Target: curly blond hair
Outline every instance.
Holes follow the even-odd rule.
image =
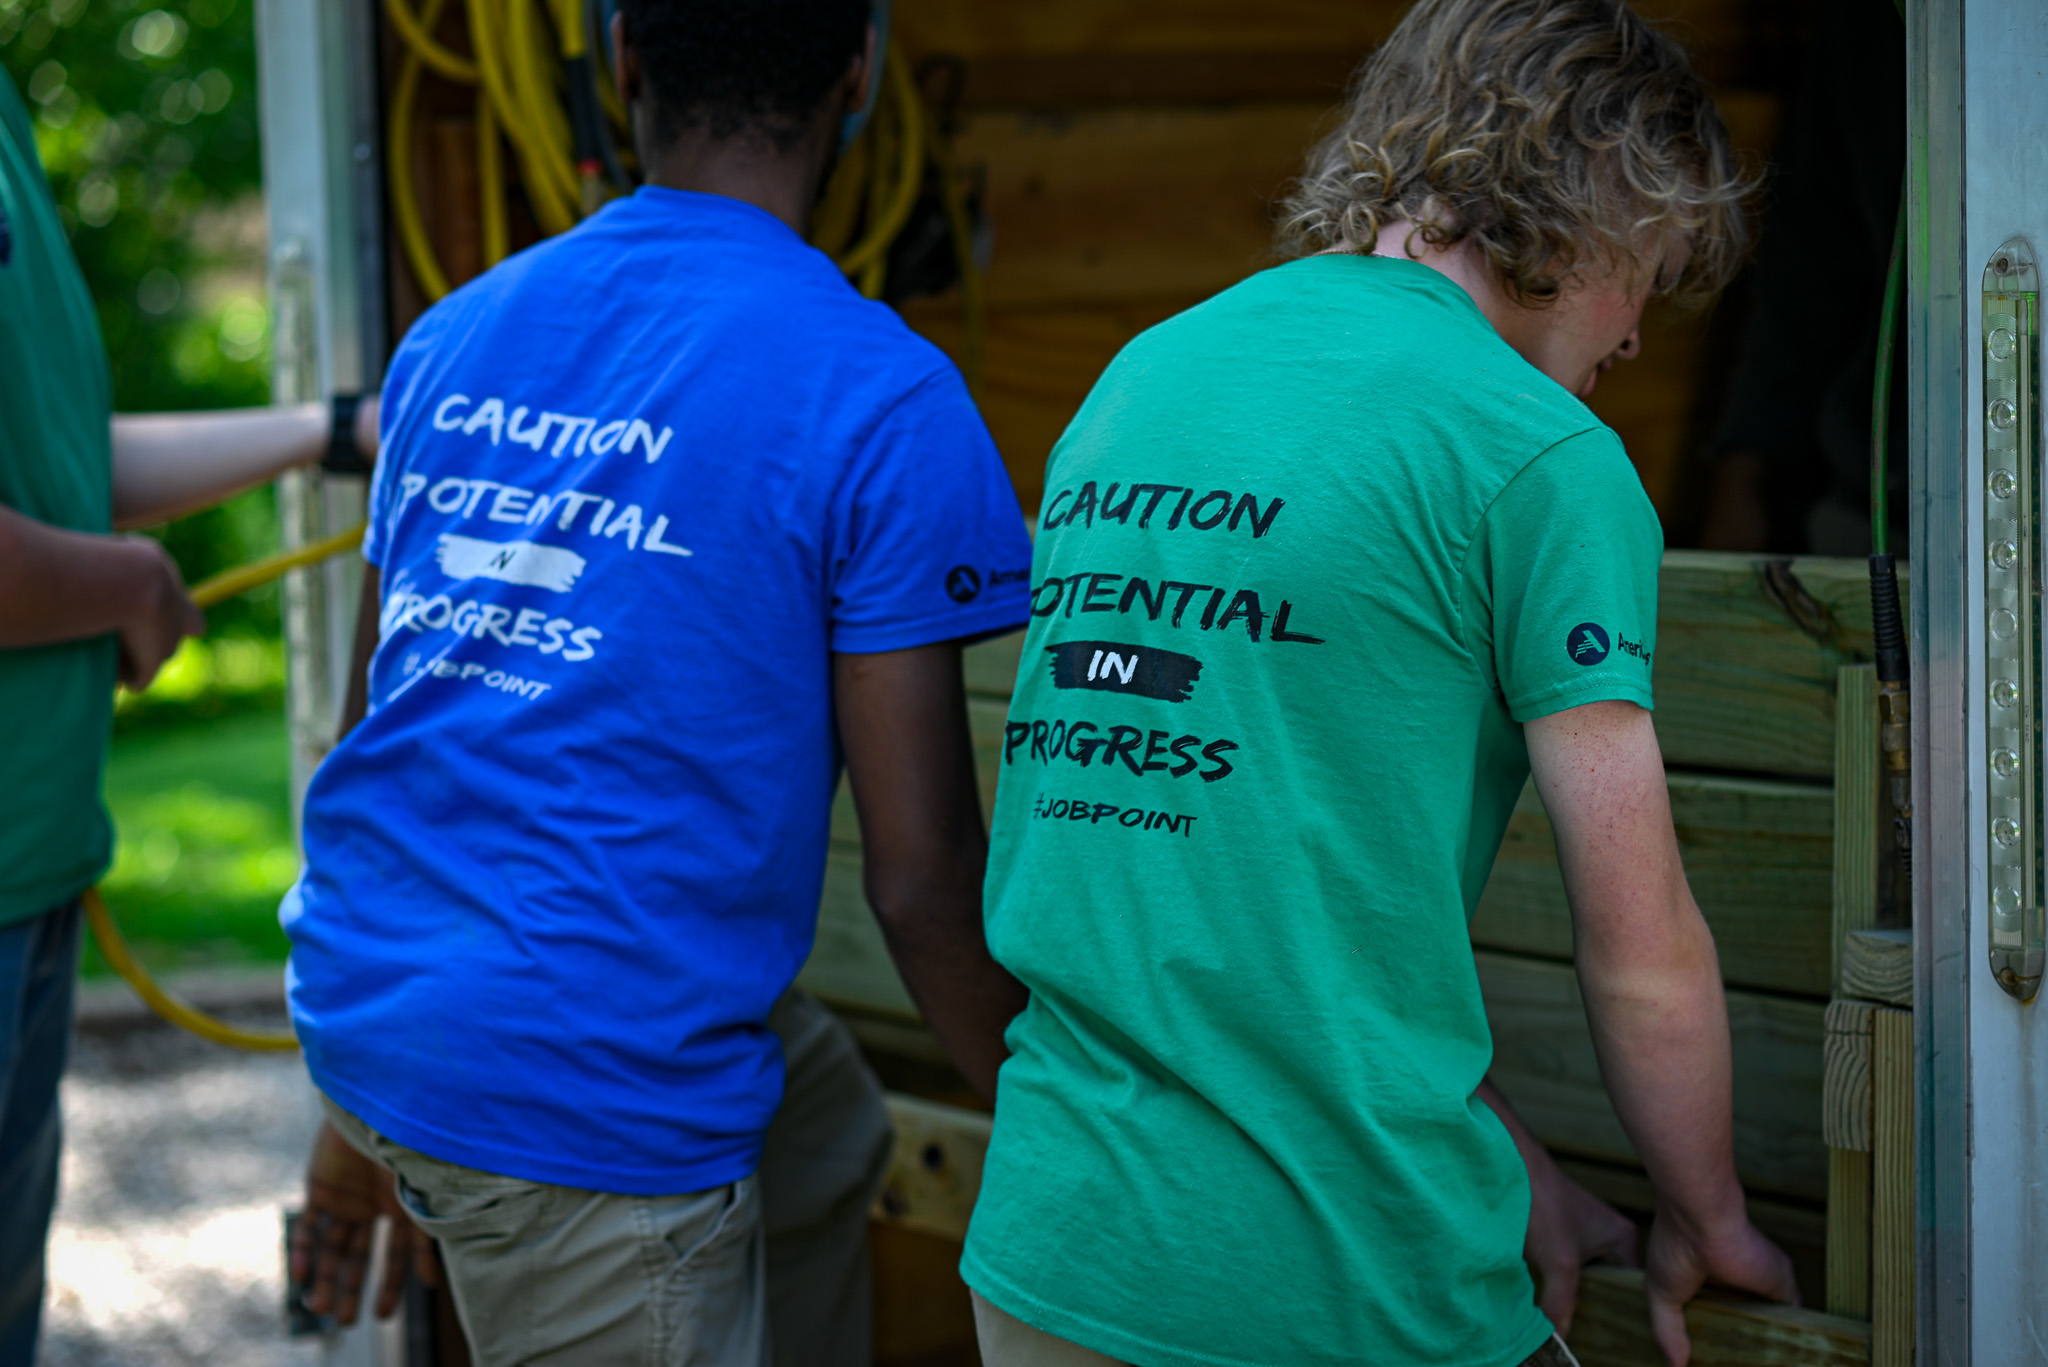
[[[1683,305],[1704,304],[1725,286],[1744,260],[1751,239],[1747,210],[1757,176],[1738,162],[1712,98],[1678,45],[1619,0],[1418,0],[1387,41],[1357,71],[1339,126],[1311,151],[1306,172],[1285,201],[1280,248],[1295,256],[1331,249],[1372,252],[1386,224],[1410,219],[1430,246],[1475,245],[1516,300],[1536,307],[1553,302],[1581,268],[1653,270],[1653,293]],[[1683,266],[1665,278],[1660,263],[1678,240],[1690,250]]]

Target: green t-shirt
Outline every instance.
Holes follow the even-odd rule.
[[[29,120],[10,77],[0,70],[0,504],[49,525],[102,534],[111,530],[110,378],[93,304],[63,231],[37,156]],[[107,636],[65,644],[0,651],[0,926],[52,909],[90,886],[108,866],[112,833],[100,796],[117,664],[117,641]]]
[[[1534,1352],[1549,1332],[1521,1257],[1530,1196],[1507,1130],[1475,1095],[1493,1051],[1466,927],[1529,769],[1521,722],[1599,699],[1648,705],[1661,527],[1617,439],[1583,405],[1508,348],[1457,284],[1411,261],[1324,255],[1267,271],[1139,337],[1112,364],[1053,453],[1033,563],[1033,614],[1005,736],[986,897],[990,948],[1032,991],[1000,1078],[994,1137],[962,1267],[967,1282],[1000,1308],[1051,1333],[1132,1363],[1506,1367]]]

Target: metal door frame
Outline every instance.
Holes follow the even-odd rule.
[[[381,381],[386,333],[381,175],[381,112],[378,99],[375,10],[370,0],[256,0],[264,184],[268,214],[274,401],[285,404],[320,399],[334,392],[371,390]],[[338,557],[319,569],[290,575],[284,589],[288,711],[292,738],[294,832],[305,784],[332,744],[346,687],[361,567],[353,557]],[[354,525],[365,513],[365,481],[294,470],[278,482],[279,516],[285,545],[303,545]]]
[[[2048,999],[2023,1007],[1998,988],[1987,967],[1984,811],[1971,777],[1982,772],[1983,597],[1980,279],[1993,249],[2016,233],[2048,251],[2048,3],[2040,0],[1908,0],[1909,337],[1912,621],[1916,811],[1914,890],[1919,1361],[1929,1367],[2037,1363],[2048,1357],[2048,1082],[2038,1069],[2048,1058]]]

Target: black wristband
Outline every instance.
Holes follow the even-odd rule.
[[[362,454],[356,440],[355,430],[357,414],[363,395],[338,393],[331,398],[331,427],[328,445],[320,463],[323,471],[334,474],[351,475],[368,475],[372,467]]]

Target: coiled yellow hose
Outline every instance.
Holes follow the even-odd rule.
[[[291,1033],[249,1030],[171,996],[133,955],[97,888],[87,890],[81,900],[85,917],[104,960],[162,1018],[212,1042],[250,1051],[292,1051],[300,1046]],[[211,577],[193,588],[190,597],[202,609],[276,580],[292,570],[310,566],[360,545],[367,528],[359,525],[344,532]]]
[[[103,957],[149,1007],[165,1020],[207,1040],[234,1048],[258,1052],[290,1052],[301,1047],[292,1033],[245,1029],[168,994],[130,952],[97,888],[86,890],[81,900],[85,917]]]
[[[608,192],[593,163],[576,159],[564,102],[569,64],[590,54],[580,0],[464,0],[471,56],[453,50],[434,35],[449,0],[423,0],[417,13],[406,0],[382,0],[404,53],[390,109],[387,156],[392,209],[404,255],[429,300],[442,298],[454,285],[437,254],[420,207],[413,160],[420,81],[427,75],[474,88],[482,259],[487,269],[509,254],[507,190],[499,143],[502,135],[519,163],[522,189],[543,234],[560,233],[601,206]],[[885,83],[875,116],[842,161],[814,219],[812,236],[870,298],[884,292],[888,251],[911,216],[930,161],[935,165],[954,239],[968,340],[963,366],[971,387],[978,379],[982,323],[980,275],[972,251],[965,192],[899,44],[889,43],[880,77]],[[598,108],[619,142],[631,141],[625,112],[609,85],[599,80]]]

